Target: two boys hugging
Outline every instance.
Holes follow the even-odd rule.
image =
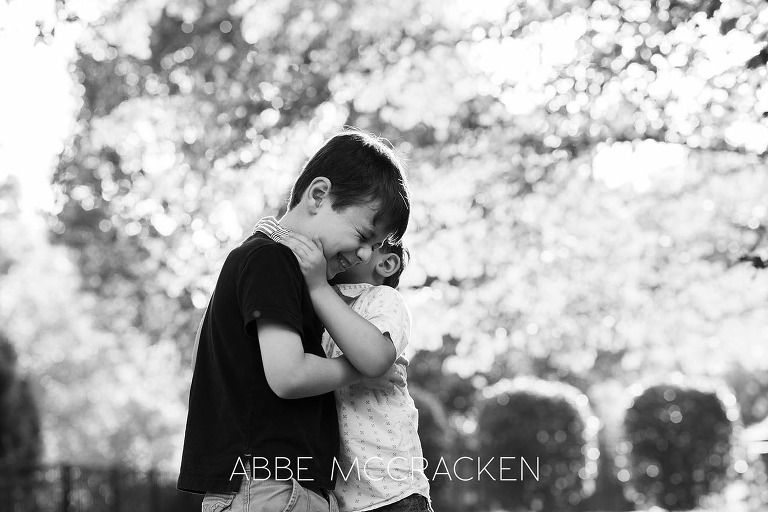
[[[407,227],[410,210],[409,193],[400,161],[386,145],[363,132],[349,131],[334,136],[308,161],[292,188],[288,212],[278,221],[270,216],[258,222],[253,234],[227,255],[198,334],[178,489],[205,494],[203,512],[230,510],[239,512],[304,510],[319,511],[430,511],[428,482],[422,471],[414,471],[413,460],[423,460],[417,429],[417,411],[407,390],[402,354],[408,342],[411,316],[396,289],[407,255],[399,241]]]

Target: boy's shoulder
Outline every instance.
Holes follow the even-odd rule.
[[[401,309],[408,311],[408,308],[404,298],[398,290],[386,285],[372,285],[363,290],[356,301],[357,304],[384,310]]]
[[[226,259],[230,263],[238,263],[242,265],[248,263],[255,263],[259,265],[275,263],[300,273],[300,269],[295,257],[289,248],[273,240],[267,235],[261,232],[257,232],[241,242],[238,246],[231,250]]]
[[[387,285],[375,285],[370,287],[369,293],[375,296],[386,298],[391,300],[395,300],[404,302],[403,296],[401,294],[398,290]]]
[[[260,232],[256,232],[244,240],[229,253],[230,256],[241,257],[248,257],[256,253],[273,254],[283,257],[290,256],[293,260],[295,258],[289,248],[273,240],[267,235]]]
[[[339,284],[335,285],[339,292],[347,298],[359,300],[365,298],[379,298],[397,301],[404,301],[401,294],[395,289],[386,285],[374,285],[366,283],[359,283],[357,284]]]
[[[353,308],[360,315],[371,322],[382,332],[388,333],[394,344],[398,355],[402,354],[408,344],[412,322],[411,313],[402,295],[394,288],[384,285],[368,287],[365,294],[360,297]]]

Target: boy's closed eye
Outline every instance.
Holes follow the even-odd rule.
[[[361,242],[367,242],[371,241],[374,235],[367,235],[362,233],[358,231],[358,237]],[[377,242],[371,245],[371,247],[372,251],[376,251],[382,247],[383,243],[384,242]]]

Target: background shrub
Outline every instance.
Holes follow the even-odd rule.
[[[735,399],[727,399],[728,406],[714,386],[704,385],[657,384],[645,388],[634,398],[625,415],[625,431],[631,449],[628,461],[631,478],[628,497],[638,504],[656,504],[670,510],[689,510],[695,508],[703,497],[724,487],[731,460],[733,422],[738,419],[738,412],[735,408]]]
[[[435,510],[456,510],[455,489],[451,489],[451,481],[446,478],[439,477],[435,479],[430,479],[441,457],[447,461],[452,459],[454,455],[452,445],[456,438],[449,424],[445,410],[439,400],[431,393],[417,386],[409,386],[409,391],[419,412],[418,432],[422,447],[424,458],[428,460],[426,474],[430,480],[430,492]]]
[[[486,477],[479,480],[482,497],[486,507],[523,508],[530,510],[544,510],[548,511],[571,510],[587,495],[593,491],[599,452],[596,445],[596,431],[599,423],[589,410],[587,397],[574,387],[565,384],[529,378],[518,378],[512,381],[504,381],[495,387],[493,395],[484,401],[479,417],[480,458],[485,461],[491,457],[508,456],[523,459],[534,469],[537,457],[540,463],[538,482],[526,468],[517,474],[520,481],[492,481]]]

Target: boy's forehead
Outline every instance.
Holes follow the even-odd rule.
[[[380,201],[372,201],[361,205],[360,210],[361,214],[358,220],[362,228],[369,232],[368,234],[375,234],[377,235],[386,230],[385,222],[383,222],[383,215],[379,215]],[[378,222],[374,222],[375,219]]]

